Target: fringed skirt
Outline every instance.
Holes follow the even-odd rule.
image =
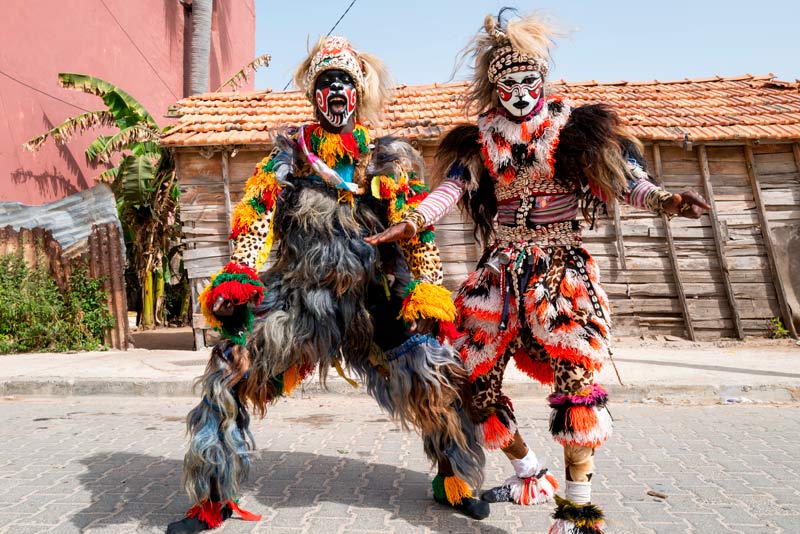
[[[543,247],[528,245],[502,251],[497,247],[488,249],[475,272],[470,275],[459,290],[456,300],[458,315],[457,324],[461,333],[455,344],[473,383],[473,415],[479,425],[478,432],[487,448],[502,448],[509,444],[517,428],[510,400],[501,393],[502,379],[508,361],[513,358],[518,368],[542,384],[554,384],[555,394],[551,396],[551,430],[556,440],[564,444],[596,446],[605,441],[611,431],[610,418],[605,407],[606,392],[593,382],[593,374],[601,368],[609,349],[610,333],[610,317],[607,296],[599,284],[597,265],[585,248],[566,245]],[[494,271],[487,264],[500,252],[506,253],[502,263],[494,262]]]

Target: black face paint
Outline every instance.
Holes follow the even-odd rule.
[[[351,76],[346,72],[340,69],[325,70],[317,77],[315,85],[315,98],[316,108],[331,125],[338,128],[345,126],[356,109],[357,97],[357,91]]]

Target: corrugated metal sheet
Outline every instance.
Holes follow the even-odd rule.
[[[110,188],[104,184],[99,184],[91,188],[56,201],[35,206],[31,206],[19,203],[0,203],[0,227],[11,226],[14,230],[40,228],[51,231],[54,239],[62,246],[65,258],[76,257],[88,252],[88,240],[94,225],[116,224],[118,231],[122,259],[125,259],[125,248],[114,196]]]

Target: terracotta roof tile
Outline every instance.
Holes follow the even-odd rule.
[[[800,83],[775,80],[773,74],[754,76],[750,74],[727,78],[717,76],[669,81],[566,82],[562,80],[549,84],[548,94],[562,94],[574,104],[606,102],[614,106],[639,138],[646,140],[683,140],[686,133],[692,141],[736,139],[800,139]],[[269,131],[287,124],[297,124],[313,120],[312,108],[301,92],[295,91],[273,93],[269,90],[243,93],[208,93],[183,99],[177,103],[178,125],[161,139],[166,146],[185,146],[266,143],[269,139]],[[386,106],[382,125],[374,129],[378,135],[398,135],[421,141],[434,141],[451,126],[471,118],[464,116],[460,108],[460,100],[467,86],[466,81],[397,87],[394,99]]]

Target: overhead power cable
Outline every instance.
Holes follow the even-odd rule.
[[[332,33],[342,20],[347,14],[356,2],[358,0],[352,0],[348,7],[347,8],[332,27],[331,28],[326,35],[326,36],[330,36]]]
[[[335,23],[326,34],[326,38],[330,36],[339,24],[351,9],[357,0],[352,0],[346,9]],[[284,91],[288,88],[291,83],[291,78],[286,84],[283,89]]]
[[[46,92],[20,80],[9,74],[0,70],[0,73],[13,81],[45,96],[86,112],[90,112],[90,110],[82,107]]]
[[[131,43],[162,83],[177,101],[180,98],[174,93],[169,85],[161,76],[159,72],[152,64],[133,39],[106,4],[104,0],[100,0],[100,1],[121,30],[128,38]]]

